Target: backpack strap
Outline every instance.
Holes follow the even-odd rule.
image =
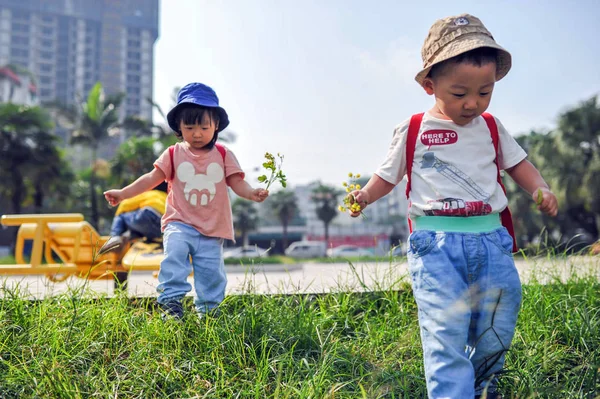
[[[424,113],[412,115],[409,125],[407,134],[406,149],[406,161],[407,175],[406,196],[408,200],[409,195],[411,188],[411,181],[412,167],[413,163],[417,137],[419,132],[423,117]]]
[[[168,184],[168,192],[170,192],[171,188],[171,183],[175,176],[174,161],[174,150],[175,146],[173,145],[168,148],[171,165],[171,173],[170,180]],[[215,143],[215,146],[221,155],[223,162],[225,162],[225,159],[227,151],[226,147],[225,147],[219,143]]]
[[[408,200],[411,189],[411,181],[412,167],[414,159],[414,155],[416,144],[417,137],[419,132],[423,117],[424,113],[412,115],[409,125],[407,134],[406,147],[406,165],[407,173],[406,196]],[[409,233],[413,231],[412,221],[408,216],[408,221]],[[408,206],[410,209],[410,200]]]
[[[501,178],[500,169],[498,161],[499,137],[498,127],[494,118],[490,113],[483,113],[481,116],[483,117],[490,131],[495,152],[495,161],[497,168],[497,181],[501,187],[506,196],[506,190]],[[519,251],[518,250],[511,213],[508,206],[500,213],[502,224],[509,232],[513,239],[513,252]]]

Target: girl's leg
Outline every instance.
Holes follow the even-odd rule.
[[[164,257],[161,263],[158,279],[159,283],[157,287],[158,297],[158,303],[164,305],[173,301],[180,301],[192,288],[187,279],[191,272],[191,265],[189,260],[189,256],[193,248],[195,248],[199,233],[193,228],[183,223],[174,222],[167,225],[165,229],[163,242],[164,244]]]
[[[227,282],[223,258],[223,239],[203,236],[199,232],[199,239],[196,240],[194,249],[192,253],[192,257],[194,276],[194,284],[197,297],[195,301],[196,310],[201,313],[206,313],[217,307],[224,299]]]

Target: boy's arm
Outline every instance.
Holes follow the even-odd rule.
[[[516,183],[531,195],[533,199],[538,205],[538,209],[552,216],[556,216],[558,209],[558,203],[555,195],[551,192],[549,187],[535,166],[525,159],[513,167],[505,170]],[[538,190],[541,191],[542,198],[538,197]]]
[[[166,176],[161,169],[155,167],[152,171],[143,175],[129,185],[122,189],[115,189],[104,192],[104,195],[109,204],[113,206],[117,205],[121,201],[135,196],[152,189],[165,180]]]
[[[363,189],[354,191],[348,195],[350,199],[351,204],[356,201],[361,207],[363,210],[367,205],[376,201],[391,192],[395,186],[395,185],[374,174]],[[356,217],[360,215],[360,212],[352,212],[351,210],[350,214],[352,217]]]
[[[257,202],[262,202],[268,197],[269,193],[267,190],[259,188],[260,189],[254,189],[245,181],[240,173],[236,173],[227,177],[227,183],[237,195],[245,199],[251,200]]]

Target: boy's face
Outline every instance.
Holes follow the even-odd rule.
[[[188,143],[192,149],[200,149],[210,143],[213,138],[218,126],[209,116],[208,112],[205,112],[202,117],[202,120],[193,124],[186,124],[182,119],[180,122],[180,131],[184,141]]]
[[[490,103],[493,89],[496,79],[496,63],[488,63],[478,66],[467,63],[451,63],[443,68],[435,78],[426,78],[424,84],[425,91],[431,95],[435,95],[436,101],[435,111],[461,126],[467,124],[487,110]]]

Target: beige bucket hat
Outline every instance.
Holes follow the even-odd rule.
[[[437,20],[430,29],[422,49],[423,69],[416,75],[415,80],[422,86],[425,79],[433,65],[474,49],[484,47],[494,48],[498,50],[498,55],[496,77],[497,81],[503,78],[511,68],[511,54],[496,43],[492,35],[478,18],[468,14],[462,14]]]

